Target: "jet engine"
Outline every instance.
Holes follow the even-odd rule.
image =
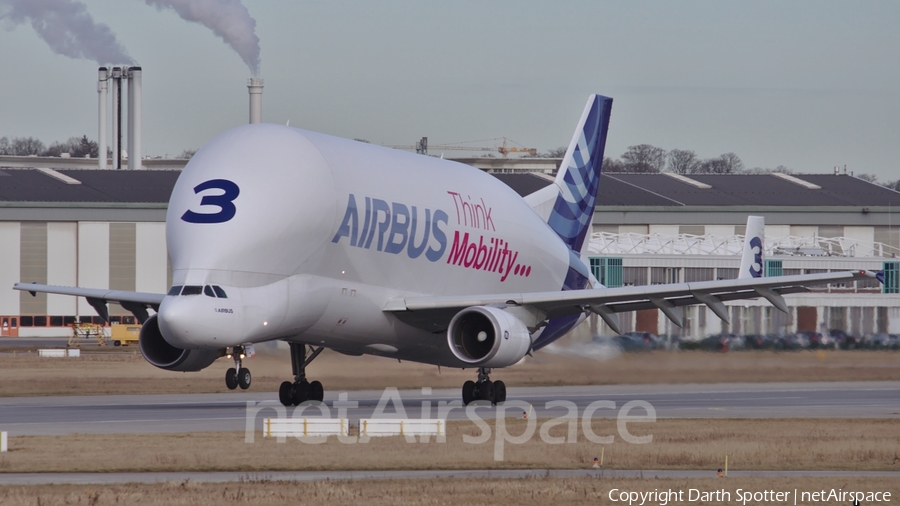
[[[529,350],[532,344],[530,334],[524,323],[517,317],[499,308],[486,306],[474,306],[462,310],[454,316],[449,325],[447,333],[449,346],[453,354],[461,361],[480,367],[506,367],[514,364],[521,360]]]
[[[162,335],[159,328],[158,315],[153,315],[144,323],[139,336],[139,347],[145,359],[151,364],[159,368],[172,371],[187,372],[194,372],[202,370],[210,365],[221,356],[220,350],[214,349],[200,349],[186,350],[175,347],[168,343]]]

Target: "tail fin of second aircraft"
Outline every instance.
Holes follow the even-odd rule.
[[[555,180],[555,186],[557,190],[555,201],[547,219],[549,225],[574,253],[580,252],[590,231],[592,218],[595,206],[608,128],[612,99],[598,95],[590,95],[575,133],[570,143]]]
[[[745,238],[742,252],[742,256],[738,279],[753,278],[762,277],[763,273],[764,243],[764,217],[758,216],[748,216],[745,234]]]

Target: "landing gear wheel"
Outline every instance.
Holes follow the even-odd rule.
[[[293,406],[293,396],[292,398],[293,385],[291,382],[285,381],[280,385],[279,392],[279,401],[285,406]]]
[[[464,405],[468,405],[475,400],[475,389],[476,385],[474,381],[469,380],[465,382],[462,388],[462,397]]]
[[[324,398],[324,388],[319,381],[310,382],[306,379],[305,368],[323,351],[324,347],[315,348],[304,344],[289,342],[294,382],[283,382],[279,391],[279,400],[286,406],[291,405],[298,405],[309,400],[322,402]]]
[[[489,380],[485,380],[477,385],[478,398],[493,403],[494,395],[494,387],[493,382]]]
[[[322,384],[318,381],[314,381],[310,383],[308,390],[309,400],[324,402],[324,389]]]
[[[506,401],[506,386],[502,381],[492,382],[489,376],[492,369],[485,367],[478,368],[478,378],[477,382],[469,381],[465,382],[462,389],[462,399],[465,406],[477,400],[487,401],[494,405]]]
[[[306,380],[302,380],[302,381],[294,383],[292,387],[292,393],[293,405],[298,405],[308,400],[309,400],[309,384]]]
[[[229,368],[226,372],[225,379],[226,387],[230,390],[234,390],[238,387],[238,383],[237,372],[235,368]]]
[[[250,371],[246,368],[242,368],[237,374],[237,380],[238,384],[242,390],[246,390],[250,387],[252,379]]]
[[[506,387],[503,381],[498,380],[493,383],[494,394],[493,399],[493,404],[498,404],[506,401]]]

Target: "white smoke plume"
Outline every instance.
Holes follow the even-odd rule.
[[[113,32],[107,25],[94,22],[84,3],[76,0],[0,0],[0,19],[14,26],[28,22],[54,52],[73,58],[83,58],[93,60],[99,64],[111,63],[116,64],[123,63],[130,64],[134,62],[120,43]]]
[[[258,75],[260,60],[260,52],[259,39],[255,33],[256,22],[250,15],[246,7],[238,0],[144,0],[149,5],[154,6],[161,10],[168,7],[176,11],[181,18],[188,21],[199,23],[209,28],[235,50],[249,68],[253,76]]]

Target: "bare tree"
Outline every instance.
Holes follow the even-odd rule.
[[[892,181],[884,183],[882,184],[887,188],[892,189],[892,190],[900,192],[900,180],[894,180],[896,181]]]
[[[190,159],[193,157],[197,150],[195,149],[185,149],[187,150],[183,150],[179,156],[179,159]]]
[[[541,156],[548,158],[562,158],[566,155],[567,147],[565,146],[559,146],[561,147],[554,148],[549,150]]]
[[[726,167],[726,173],[737,173],[741,172],[744,168],[744,164],[736,154],[732,152],[728,152],[723,154],[719,157],[722,161],[724,167]]]
[[[626,171],[625,165],[622,161],[606,157],[602,163],[602,171],[610,173],[620,173]]]
[[[4,136],[5,137],[0,137],[0,155],[9,155],[11,150],[10,143],[8,138]]]
[[[858,178],[872,183],[877,183],[877,176],[873,174],[863,173],[857,175]]]
[[[701,162],[697,157],[695,152],[691,150],[685,150],[673,149],[667,154],[668,165],[668,169],[673,172],[679,174],[687,174],[694,173]]]
[[[627,170],[631,172],[648,173],[657,173],[662,171],[665,166],[666,160],[666,150],[661,148],[646,144],[629,146],[626,151],[621,157]]]
[[[10,155],[20,156],[39,155],[45,151],[45,145],[39,140],[32,137],[17,137],[12,139],[10,146]]]
[[[696,173],[725,174],[738,173],[744,171],[744,166],[740,159],[733,153],[726,153],[718,157],[704,160],[698,165]]]

